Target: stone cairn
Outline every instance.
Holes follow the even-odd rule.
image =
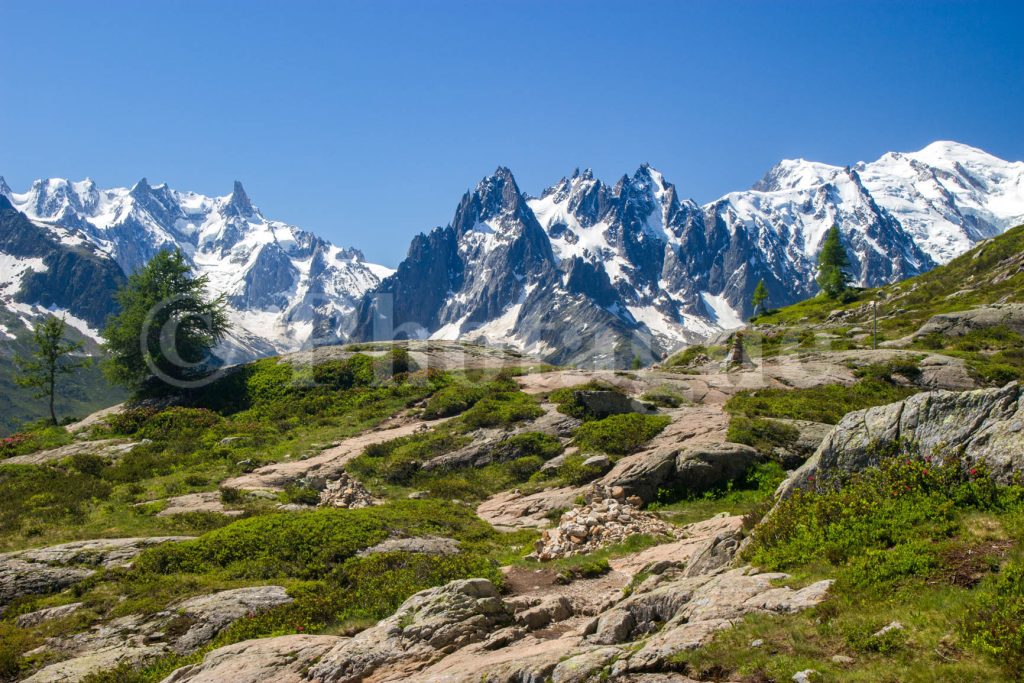
[[[374,500],[365,487],[346,472],[342,472],[338,479],[327,482],[325,488],[321,491],[318,506],[323,507],[334,507],[351,509],[368,507],[374,505]]]
[[[603,547],[623,542],[631,535],[642,534],[676,537],[676,528],[652,514],[639,510],[642,500],[635,496],[626,497],[622,488],[617,486],[609,487],[594,483],[584,497],[584,504],[576,506],[562,515],[556,528],[543,531],[542,536],[535,544],[535,552],[530,555],[531,559],[546,561],[592,552]]]
[[[731,347],[726,357],[722,362],[721,367],[723,371],[727,371],[736,369],[753,367],[754,364],[744,350],[742,332],[736,332],[733,336]]]

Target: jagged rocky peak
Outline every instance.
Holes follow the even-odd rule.
[[[151,192],[151,187],[146,177],[143,177],[133,185],[129,192],[133,196],[143,196]]]
[[[340,261],[345,260],[361,262],[365,262],[365,255],[360,249],[353,247],[341,247],[335,255],[335,258]]]
[[[3,176],[0,176],[0,196],[5,197],[9,199],[13,193],[11,189]]]
[[[251,202],[241,182],[235,179],[233,189],[224,208],[225,213],[244,218],[254,215],[256,211]]]
[[[528,211],[525,200],[510,169],[506,167],[498,167],[495,173],[482,179],[473,191],[467,192],[461,201],[452,224],[460,237],[474,230],[488,231],[497,228],[508,228],[527,219]]]

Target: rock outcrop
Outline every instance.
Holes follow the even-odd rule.
[[[44,594],[62,590],[92,575],[98,567],[108,568],[127,566],[135,556],[147,547],[167,542],[188,540],[192,537],[152,537],[140,538],[105,539],[73,542],[43,548],[0,554],[0,608],[22,595]]]
[[[760,573],[748,567],[715,573],[687,577],[684,572],[671,570],[644,580],[627,599],[592,623],[588,630],[588,641],[597,644],[627,643],[640,636],[653,633],[638,650],[618,650],[624,664],[616,664],[619,672],[639,672],[657,670],[674,654],[699,647],[709,642],[717,631],[727,628],[747,614],[756,613],[789,614],[815,606],[826,597],[831,581],[820,581],[798,590],[775,584],[788,576],[780,573]]]
[[[1005,327],[1024,336],[1024,304],[993,304],[964,311],[939,314],[932,317],[914,333],[913,338],[919,338],[934,334],[957,337],[962,336],[977,330],[996,327]]]
[[[411,671],[469,644],[485,640],[494,632],[512,622],[512,615],[500,598],[496,586],[484,579],[470,579],[451,582],[441,587],[420,592],[405,601],[393,615],[350,639],[345,639],[325,654],[309,671],[309,677],[314,680],[335,683],[360,683],[382,668],[398,665]]]
[[[104,440],[74,442],[55,448],[7,458],[3,462],[8,465],[20,464],[27,465],[39,465],[56,462],[75,455],[95,455],[112,460],[116,459],[135,448],[140,443],[124,439],[103,439]]]
[[[433,555],[452,555],[460,553],[460,543],[455,539],[433,536],[398,538],[390,538],[359,552],[358,556],[365,556],[382,553],[394,552],[419,553]]]
[[[221,514],[232,517],[243,515],[244,510],[230,509],[226,508],[218,491],[209,491],[182,495],[167,499],[165,507],[155,516],[166,517],[182,514],[195,513],[195,512]]]
[[[729,569],[742,535],[742,519],[722,515],[678,529],[679,540],[609,561],[613,569],[603,576],[569,583],[545,583],[540,574],[518,567],[507,568],[507,581],[511,596],[502,600],[492,583],[479,579],[457,581],[413,595],[392,616],[352,638],[332,636],[288,636],[239,643],[209,653],[202,662],[176,671],[163,683],[255,683],[265,681],[299,682],[376,683],[539,683],[543,681],[570,683],[609,680],[619,683],[685,683],[688,679],[672,674],[671,658],[681,651],[706,644],[718,632],[751,613],[786,614],[813,606],[826,597],[828,580],[797,590],[779,584],[786,575],[760,572],[748,567]]]
[[[572,506],[578,494],[578,489],[574,487],[561,487],[548,489],[525,495],[518,489],[499,493],[484,501],[477,507],[476,514],[495,527],[504,529],[527,528],[539,528],[550,526],[549,516],[554,510],[565,509]]]
[[[300,635],[290,635],[279,637],[251,640],[220,648],[207,654],[202,662],[178,669],[165,679],[162,683],[294,683],[309,683],[304,672],[325,653],[337,644],[339,639],[334,636]]]
[[[151,658],[171,653],[182,654],[193,651],[211,640],[228,625],[248,615],[257,614],[292,601],[283,588],[278,586],[260,586],[223,591],[186,600],[153,615],[130,615],[96,626],[87,631],[63,638],[52,638],[47,641],[46,648],[68,658],[45,667],[25,680],[35,683],[68,683],[80,680],[92,672],[114,667],[123,662],[140,663]]]
[[[916,444],[921,452],[941,461],[943,457],[961,451],[968,462],[977,463],[984,462],[997,482],[1004,484],[1010,483],[1014,476],[1024,471],[1024,390],[1014,381],[1004,387],[963,392],[937,391],[918,394],[899,402],[850,413],[840,421],[810,459],[780,486],[779,493],[784,496],[807,484],[809,476],[818,479],[859,471],[877,464],[881,446],[903,442]]]

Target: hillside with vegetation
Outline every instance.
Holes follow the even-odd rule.
[[[201,683],[225,680],[340,681],[623,681],[1015,681],[1024,673],[1024,509],[1021,372],[1022,228],[1016,228],[935,271],[880,290],[845,291],[763,314],[738,335],[687,349],[658,366],[620,372],[553,367],[515,351],[438,341],[387,342],[323,348],[232,367],[200,386],[159,392],[147,380],[126,405],[65,426],[32,425],[0,443],[0,680]],[[879,348],[873,348],[871,301],[878,301]]]

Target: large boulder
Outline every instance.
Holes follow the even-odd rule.
[[[616,667],[620,673],[654,671],[664,667],[673,655],[707,644],[717,632],[732,625],[749,613],[782,614],[794,613],[818,604],[826,597],[831,581],[820,581],[800,589],[777,585],[788,576],[780,573],[760,573],[749,567],[690,576],[683,568],[672,568],[644,579],[631,595],[595,619],[585,628],[586,642],[598,646],[619,646],[617,656],[623,662]],[[643,640],[642,647],[621,647],[626,643]]]
[[[574,401],[590,416],[596,419],[602,419],[612,415],[632,413],[652,414],[658,412],[654,406],[638,401],[620,392],[611,390],[580,390],[573,392]]]
[[[779,493],[784,496],[816,479],[855,472],[876,465],[885,446],[903,442],[915,443],[923,453],[941,462],[946,455],[962,452],[969,463],[985,463],[997,482],[1007,484],[1024,469],[1024,392],[1016,381],[1003,387],[962,392],[938,391],[921,393],[899,402],[850,413],[840,421],[810,459],[780,486]]]
[[[599,483],[607,487],[621,487],[627,495],[634,495],[646,501],[654,500],[660,487],[675,475],[676,461],[680,448],[670,446],[657,448],[620,459],[609,473],[602,478]]]
[[[755,449],[746,445],[728,442],[688,446],[679,451],[675,459],[675,470],[672,484],[681,486],[694,493],[699,493],[742,478],[750,467],[763,459]]]
[[[309,671],[308,676],[313,680],[336,683],[358,683],[373,675],[383,677],[384,670],[399,666],[406,668],[417,663],[424,665],[472,643],[482,642],[493,632],[512,623],[513,618],[494,585],[485,579],[466,579],[452,582],[443,586],[418,593],[406,600],[395,614],[352,638],[341,642],[324,655]]]
[[[613,469],[598,482],[605,487],[621,487],[627,496],[636,496],[647,502],[654,500],[660,488],[681,488],[696,494],[741,478],[750,466],[762,459],[756,450],[746,445],[727,442],[708,442],[681,446],[662,446],[619,460]]]
[[[1024,304],[994,304],[978,307],[970,310],[936,315],[930,318],[912,337],[918,338],[934,334],[946,336],[963,336],[976,330],[997,327],[1006,327],[1020,334],[1024,334]]]

